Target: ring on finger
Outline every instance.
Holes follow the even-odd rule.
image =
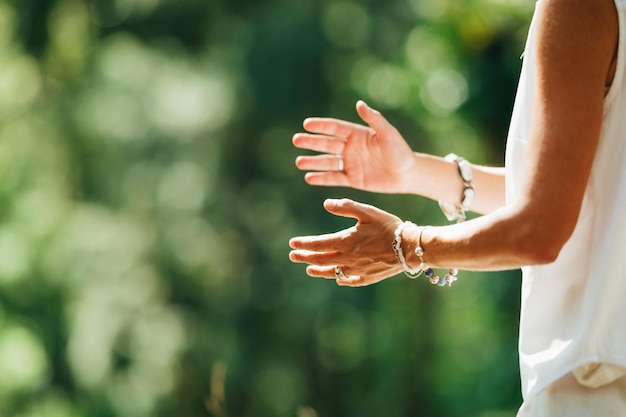
[[[344,160],[342,155],[341,154],[337,154],[336,156],[338,163],[337,171],[342,172],[344,171]]]
[[[336,279],[343,280],[348,279],[348,278],[343,271],[343,270],[340,266],[336,265],[334,271]]]

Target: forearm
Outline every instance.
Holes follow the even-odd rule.
[[[414,162],[412,166],[412,172],[404,176],[398,187],[405,193],[421,195],[434,200],[440,200],[450,202],[460,202],[463,189],[463,184],[459,176],[455,162],[448,162],[443,158],[421,153],[414,153]],[[470,210],[483,214],[492,212],[504,205],[505,186],[504,175],[504,168],[497,168],[472,165],[473,175],[472,185],[475,190],[475,199]]]
[[[324,207],[332,214],[357,219],[357,224],[350,228],[326,235],[297,237],[290,240],[291,251],[290,259],[295,262],[308,263],[307,275],[335,279],[339,285],[358,286],[373,284],[401,271],[404,258],[408,272],[421,266],[422,260],[434,268],[452,268],[468,270],[501,270],[553,262],[573,230],[569,221],[562,222],[556,221],[564,214],[559,210],[536,210],[533,204],[528,203],[505,206],[491,213],[469,221],[449,226],[433,227],[408,227],[397,217],[375,207],[345,199],[325,201]],[[423,251],[421,259],[416,250],[419,244]]]
[[[509,206],[497,210],[488,215],[458,224],[438,227],[430,226],[425,228],[420,238],[421,227],[407,228],[403,234],[403,245],[407,262],[413,266],[419,266],[420,260],[414,251],[419,242],[424,251],[424,261],[434,268],[456,268],[466,270],[495,270],[516,269],[526,265],[535,265],[553,262],[564,244],[568,240],[572,229],[551,216],[533,214],[530,210]]]

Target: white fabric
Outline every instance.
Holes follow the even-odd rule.
[[[574,376],[570,373],[556,381],[547,388],[538,393],[531,401],[525,402],[516,417],[545,417],[549,416],[560,417],[591,417],[595,416],[608,417],[618,417],[626,415],[626,376],[597,388],[590,388],[580,384]]]
[[[519,349],[523,395],[526,402],[547,386],[570,372],[582,383],[591,386],[600,386],[624,375],[626,366],[626,79],[626,0],[615,0],[619,18],[619,38],[617,70],[612,86],[606,96],[602,133],[576,228],[554,263],[547,265],[522,268],[523,274]],[[506,179],[507,203],[514,201],[524,176],[523,165],[530,132],[532,106],[536,80],[535,31],[535,16],[529,32],[518,90],[508,137],[506,156]]]

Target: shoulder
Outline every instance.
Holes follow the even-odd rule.
[[[566,43],[577,41],[587,44],[602,42],[616,43],[618,31],[618,21],[615,0],[539,0],[538,5],[540,17],[539,21],[545,34],[550,34],[561,36],[560,41]],[[561,37],[566,34],[571,36],[567,38]]]
[[[562,86],[583,81],[587,85],[602,92],[610,65],[617,45],[619,33],[617,12],[614,0],[539,0],[538,5],[537,40],[536,47],[540,74],[546,75],[552,85],[557,79]]]

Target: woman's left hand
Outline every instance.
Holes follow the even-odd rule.
[[[393,275],[400,273],[402,269],[392,250],[395,230],[402,221],[398,217],[372,206],[345,199],[338,200],[330,199],[324,202],[325,209],[335,215],[357,219],[357,224],[350,228],[334,233],[316,236],[295,237],[290,240],[290,261],[310,264],[306,270],[307,274],[313,277],[336,279],[338,285],[351,286],[361,286],[373,284]],[[340,267],[346,277],[337,277],[335,267]]]

